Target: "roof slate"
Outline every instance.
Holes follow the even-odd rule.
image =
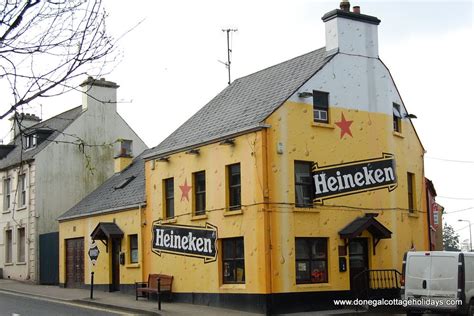
[[[329,61],[332,56],[328,56],[324,47],[238,79],[221,92],[157,146],[153,148],[150,154],[146,158],[160,156],[224,137],[262,127],[263,121],[280,106],[302,85]]]
[[[57,115],[47,120],[38,123],[30,127],[25,131],[41,128],[47,130],[52,130],[53,132],[46,140],[40,143],[36,147],[26,150],[21,151],[21,138],[17,137],[9,144],[15,145],[15,148],[4,158],[0,160],[0,170],[9,168],[18,164],[22,161],[27,161],[32,159],[60,134],[76,119],[82,114],[82,106],[77,107]]]
[[[96,214],[105,213],[114,210],[126,209],[128,207],[133,207],[146,202],[145,195],[145,179],[144,156],[151,151],[146,149],[143,153],[136,157],[128,167],[121,172],[115,174],[107,180],[95,190],[58,218],[59,221]],[[134,178],[121,188],[119,188],[122,183],[130,177]]]

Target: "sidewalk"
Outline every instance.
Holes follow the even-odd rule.
[[[203,315],[210,316],[231,315],[254,316],[259,314],[207,306],[173,302],[162,302],[162,310],[158,311],[157,301],[140,298],[137,302],[134,295],[127,294],[123,294],[119,292],[107,292],[96,290],[94,292],[94,300],[90,299],[90,289],[79,289],[61,288],[58,286],[38,285],[28,282],[24,282],[7,279],[0,279],[0,291],[10,292],[34,296],[39,298],[62,301],[69,303],[73,303],[103,307],[126,312],[137,315],[159,315],[170,316],[193,315]],[[306,312],[300,313],[286,314],[292,316],[339,315],[380,315],[380,312],[373,312],[369,313],[362,311],[355,312],[354,310],[346,309],[341,309],[337,310]]]

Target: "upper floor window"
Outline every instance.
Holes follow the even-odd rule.
[[[393,103],[393,129],[396,133],[397,132],[401,133],[401,114],[400,105],[395,103]]]
[[[313,90],[313,117],[315,122],[319,122],[328,123],[329,121],[329,113],[328,109],[329,103],[329,93],[320,91]]]
[[[194,173],[193,177],[194,191],[194,211],[195,215],[203,215],[205,214],[206,206],[206,188],[205,171],[200,171],[202,172],[198,172]]]
[[[3,200],[4,211],[8,211],[10,207],[11,203],[11,179],[9,178],[5,178],[3,184],[3,190],[4,202]]]
[[[312,162],[296,161],[294,166],[295,170],[295,207],[310,207],[313,205],[314,191],[314,187],[312,175]]]
[[[29,135],[25,135],[24,138],[24,149],[28,149],[36,147],[37,143],[37,135],[35,134],[31,134]]]
[[[296,247],[296,251],[295,255],[296,259],[296,283],[328,283],[328,263],[327,259],[328,255],[327,250],[327,238],[295,238]]]
[[[228,185],[229,207],[230,210],[239,210],[241,207],[241,175],[240,164],[235,164],[227,166]]]
[[[18,198],[19,206],[22,207],[26,205],[26,176],[25,174],[21,174],[20,176],[19,174],[19,193]]]
[[[173,178],[169,178],[164,180],[164,187],[165,207],[165,217],[168,218],[173,218],[174,216],[174,182]]]
[[[415,186],[415,175],[412,173],[408,172],[407,175],[407,186],[408,204],[408,208],[410,212],[413,212],[415,208],[415,194],[414,190]]]
[[[222,269],[223,273],[223,283],[245,283],[245,271],[244,248],[244,237],[238,237],[236,238],[230,238],[222,239],[222,251],[223,255],[222,259],[223,267]]]

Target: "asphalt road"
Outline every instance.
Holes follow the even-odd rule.
[[[67,302],[60,302],[52,300],[33,297],[19,294],[15,294],[0,292],[0,316],[59,316],[63,315],[70,316],[89,316],[102,315],[106,316],[121,315],[131,315],[126,313],[122,313],[117,311],[111,311],[104,308],[92,306],[91,307]]]

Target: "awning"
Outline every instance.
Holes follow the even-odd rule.
[[[357,218],[347,225],[341,230],[339,232],[340,237],[344,239],[350,239],[358,237],[366,229],[373,237],[373,251],[375,255],[375,248],[378,243],[381,239],[386,239],[391,238],[392,232],[382,224],[374,218],[379,214],[371,213],[366,213],[365,216]]]
[[[90,236],[91,236],[92,240],[98,240],[103,241],[101,242],[105,244],[107,251],[108,245],[108,240],[111,239],[122,239],[124,235],[123,231],[118,227],[118,225],[113,222],[100,222],[93,231]]]

